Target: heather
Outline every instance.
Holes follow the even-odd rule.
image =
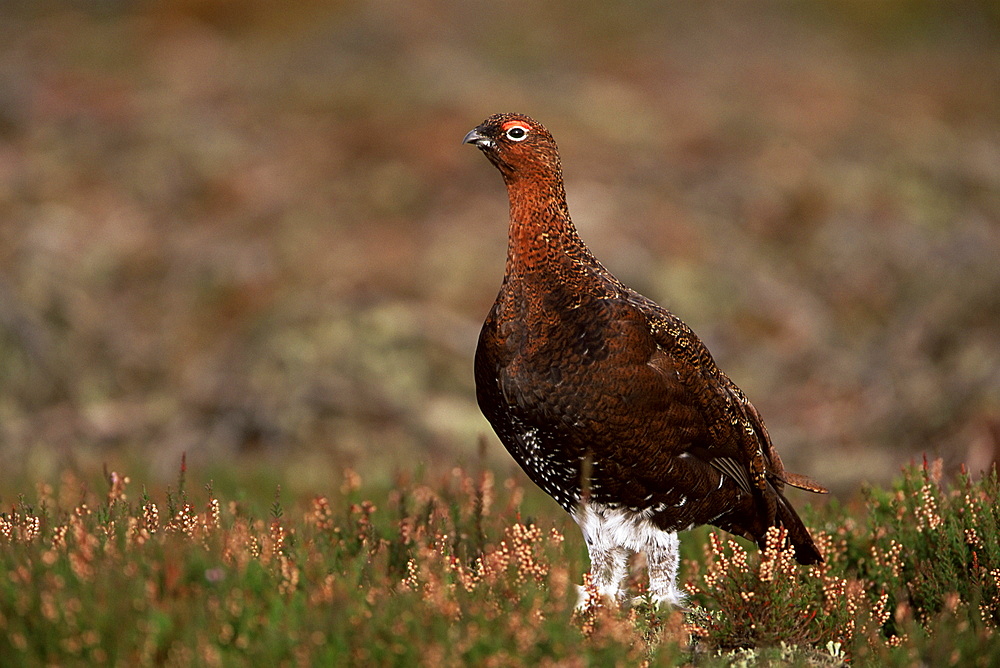
[[[151,495],[119,471],[89,482],[71,473],[18,498],[0,517],[0,655],[5,665],[64,665],[83,662],[111,665],[226,665],[263,661],[271,665],[575,665],[591,663],[610,665],[990,665],[1000,653],[1000,530],[995,472],[975,480],[964,474],[944,480],[939,462],[907,468],[889,488],[872,488],[852,511],[832,505],[814,511],[809,519],[826,561],[814,567],[797,566],[781,531],[773,529],[763,552],[713,529],[684,533],[682,578],[690,595],[688,611],[656,610],[641,600],[624,610],[608,606],[574,610],[586,554],[574,528],[550,501],[530,517],[523,512],[533,492],[488,470],[455,470],[436,478],[398,481],[387,490],[370,486],[352,471],[323,493],[291,500],[277,487],[272,498],[229,500],[188,470],[160,495]],[[630,584],[641,598],[641,577]]]

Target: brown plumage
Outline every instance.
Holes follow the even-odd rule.
[[[503,285],[482,329],[474,361],[478,403],[509,452],[532,480],[572,514],[583,530],[590,552],[594,582],[601,593],[620,600],[629,553],[645,551],[649,567],[650,591],[656,601],[680,604],[683,598],[676,587],[677,531],[709,523],[763,545],[768,527],[784,526],[800,563],[813,564],[823,560],[807,529],[783,494],[785,483],[815,492],[827,491],[807,478],[785,472],[758,412],[734,383],[717,367],[709,351],[689,327],[667,310],[625,286],[603,267],[580,239],[569,217],[556,143],[544,126],[521,114],[497,114],[480,123],[463,141],[477,145],[503,176],[510,202],[509,246]]]

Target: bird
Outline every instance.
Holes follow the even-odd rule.
[[[584,243],[570,218],[557,143],[547,129],[525,114],[501,113],[489,117],[465,135],[463,143],[476,146],[502,175],[509,199],[508,251],[501,288],[481,330],[474,360],[477,404],[507,450],[531,480],[568,512],[582,531],[591,563],[589,591],[599,599],[627,606],[628,561],[639,551],[646,555],[649,599],[657,606],[687,607],[677,581],[680,532],[706,523],[764,546],[769,527],[782,526],[800,564],[821,564],[823,555],[784,493],[786,484],[821,494],[829,491],[807,476],[785,471],[759,413],[741,390],[716,364],[709,350],[688,325],[670,311],[628,287],[605,268]],[[577,606],[593,605],[584,586]]]

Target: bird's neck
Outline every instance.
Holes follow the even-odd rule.
[[[507,272],[521,274],[541,270],[553,262],[562,263],[567,257],[577,261],[592,257],[580,238],[570,218],[562,181],[561,177],[549,179],[537,179],[507,182],[510,205],[510,221]]]

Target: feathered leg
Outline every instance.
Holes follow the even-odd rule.
[[[625,595],[622,586],[627,576],[628,562],[631,552],[624,547],[588,541],[588,550],[591,562],[591,582],[596,589],[599,599],[606,598],[619,605],[623,600]],[[591,601],[591,595],[586,588],[580,587],[577,607],[581,609],[589,607],[598,601]]]
[[[647,569],[649,580],[649,589],[653,602],[658,605],[668,604],[675,607],[684,608],[685,596],[677,587],[677,575],[679,567],[679,540],[676,532],[667,532],[663,531],[646,546]]]
[[[599,505],[585,505],[573,512],[574,519],[580,527],[586,542],[591,564],[591,583],[596,590],[599,598],[608,598],[615,604],[622,603],[625,595],[623,585],[628,574],[628,560],[635,551],[634,546],[624,545],[620,535],[622,526],[620,513],[614,512],[609,514],[607,510]],[[587,589],[581,587],[577,608],[585,608],[599,601],[592,601]]]

